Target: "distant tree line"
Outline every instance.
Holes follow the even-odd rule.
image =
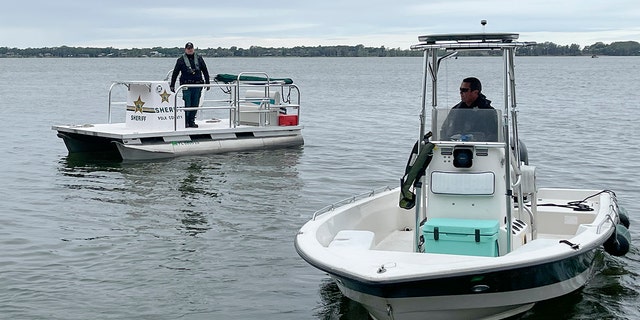
[[[246,49],[233,46],[229,48],[199,48],[197,52],[203,56],[216,57],[390,57],[421,56],[422,52],[399,48],[373,47],[366,47],[360,44],[353,46],[342,45],[338,46],[298,46],[290,48],[269,48],[257,46],[252,46]],[[48,48],[30,48],[22,49],[16,48],[0,47],[0,57],[179,57],[185,49],[179,47],[169,48],[156,47],[146,48],[119,49],[111,47],[102,48],[61,46]],[[551,42],[540,43],[534,46],[525,47],[517,49],[517,55],[526,56],[570,56],[593,55],[630,56],[640,56],[640,43],[633,41],[624,41],[607,44],[600,42],[581,48],[578,44],[564,45],[558,45]],[[464,52],[465,55],[494,54],[499,54],[499,52]]]
[[[636,56],[640,55],[640,43],[633,41],[624,41],[622,42],[614,42],[610,44],[606,44],[599,42],[581,49],[579,45],[575,44],[564,46],[560,46],[550,42],[540,43],[534,46],[522,48],[517,51],[519,55],[540,56],[548,55],[561,56],[597,55],[622,56]]]
[[[257,46],[252,46],[246,49],[233,46],[229,48],[197,48],[197,53],[204,56],[217,57],[321,57],[385,57],[408,56],[420,56],[421,53],[398,48],[374,47],[367,47],[360,44],[355,46],[318,46],[314,47],[298,46],[291,48],[268,48]],[[184,53],[184,49],[179,47],[169,48],[156,47],[150,48],[117,49],[112,47],[103,48],[75,47],[62,46],[50,48],[30,48],[24,49],[0,47],[0,57],[178,57]]]

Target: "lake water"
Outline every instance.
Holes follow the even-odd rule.
[[[418,58],[280,58],[206,59],[211,73],[236,73],[240,71],[265,71],[274,77],[292,77],[302,91],[301,121],[306,144],[302,148],[178,158],[164,161],[125,163],[87,161],[68,156],[64,144],[51,129],[51,125],[107,122],[107,89],[114,80],[162,80],[176,59],[152,58],[106,59],[0,59],[0,108],[2,112],[0,180],[0,319],[366,319],[364,308],[342,296],[327,275],[306,264],[296,253],[292,242],[299,227],[323,206],[384,185],[397,186],[418,131],[422,61]],[[523,57],[516,60],[520,133],[529,151],[530,164],[537,166],[538,186],[612,189],[630,214],[633,243],[640,244],[640,176],[640,132],[636,88],[640,80],[640,57]],[[584,289],[570,295],[541,303],[519,319],[638,319],[640,295],[640,254],[635,246],[625,258],[604,256],[599,271]],[[493,80],[490,65],[502,63],[499,58],[461,58],[442,64],[441,106],[454,105],[459,99],[457,89],[462,77],[474,75],[483,80],[484,92],[500,108],[501,80]]]

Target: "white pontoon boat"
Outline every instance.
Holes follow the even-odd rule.
[[[144,160],[166,158],[184,155],[191,155],[298,146],[304,143],[299,123],[300,107],[300,91],[290,78],[275,79],[262,72],[250,72],[237,75],[220,74],[215,77],[215,84],[182,85],[173,93],[167,81],[133,81],[113,83],[109,89],[108,122],[100,124],[58,125],[52,127],[63,140],[70,154],[79,153],[91,155],[114,156],[126,160]],[[187,87],[204,87],[199,108],[185,108],[180,92]],[[198,128],[185,128],[184,110],[199,110]],[[121,106],[126,115],[124,122],[112,123],[112,110],[116,106]],[[113,102],[112,97],[116,88],[127,89],[126,102]],[[221,116],[207,117],[208,114]]]
[[[518,41],[518,34],[482,34],[423,35],[412,49],[424,51],[424,70],[420,138],[413,150],[400,187],[375,191],[334,204],[320,210],[300,229],[295,239],[296,250],[305,261],[330,275],[345,296],[362,304],[374,319],[448,319],[501,319],[527,311],[537,302],[567,294],[584,286],[592,275],[595,257],[601,248],[613,255],[624,255],[629,249],[628,217],[611,190],[598,190],[537,188],[536,168],[528,163],[526,150],[518,135],[516,113],[514,66],[515,49],[534,44]],[[504,107],[486,111],[498,121],[492,132],[467,132],[462,128],[450,135],[440,130],[448,116],[481,118],[479,109],[463,111],[456,114],[437,105],[438,67],[441,60],[460,50],[493,50],[503,54]],[[425,130],[426,108],[431,98],[431,133]]]

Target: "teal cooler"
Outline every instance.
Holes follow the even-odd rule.
[[[425,252],[430,253],[465,255],[494,257],[498,257],[498,242],[499,220],[452,219],[448,218],[433,218],[427,220],[422,227],[422,231],[425,243]]]

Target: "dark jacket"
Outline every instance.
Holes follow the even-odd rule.
[[[178,58],[174,67],[169,87],[174,88],[175,83],[179,73],[180,75],[180,84],[201,84],[203,83],[210,84],[210,79],[207,67],[203,58],[195,53],[192,55],[187,55],[185,54]],[[189,63],[189,67],[185,62],[184,56],[186,56]],[[194,64],[194,56],[198,58],[198,63]],[[204,75],[204,81],[202,80]]]
[[[471,106],[468,106],[463,102],[462,101],[452,108],[453,109],[459,109],[457,108],[466,109],[476,108],[485,109],[494,109],[491,105],[491,101],[487,99],[485,95],[481,93],[480,93],[478,97]]]
[[[473,136],[473,141],[498,141],[498,115],[495,109],[491,105],[491,101],[487,99],[482,93],[471,106],[467,106],[463,101],[459,103],[451,109],[441,128],[439,140],[448,140],[453,136],[458,134],[463,135],[469,135]]]

